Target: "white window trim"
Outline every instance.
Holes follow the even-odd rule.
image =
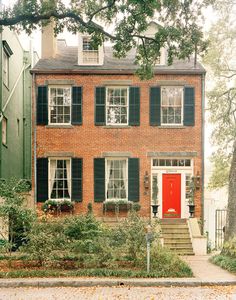
[[[161,89],[161,98],[160,100],[161,104],[160,102],[161,109],[160,109],[161,111],[160,116],[161,122],[161,126],[183,126],[184,116],[183,118],[184,108],[184,87],[178,86],[174,86],[175,85],[171,86],[162,86]],[[162,89],[164,89],[165,88],[180,88],[182,89],[181,106],[181,123],[162,123]]]
[[[152,169],[165,169],[169,170],[172,169],[177,170],[181,169],[182,171],[182,169],[187,170],[192,170],[193,166],[193,159],[189,157],[170,157],[172,158],[168,157],[154,157],[156,158],[152,158],[151,164],[152,162]],[[172,160],[190,160],[190,166],[153,166],[153,159],[154,161],[155,159]]]
[[[129,123],[129,87],[127,86],[107,86],[106,89],[106,98],[105,96],[106,102],[105,108],[106,118],[106,125],[111,126],[127,126]],[[108,89],[119,89],[117,88],[122,89],[127,89],[127,106],[126,104],[127,110],[127,122],[125,123],[109,123],[107,119],[107,109],[109,105],[108,104]]]
[[[51,200],[60,202],[61,201],[66,200],[71,201],[72,184],[72,175],[71,177],[72,171],[71,173],[72,167],[72,162],[71,158],[65,157],[50,157],[48,160],[48,199]],[[59,199],[51,198],[50,192],[51,174],[50,170],[51,160],[66,160],[70,161],[70,173],[69,173],[71,184],[71,188],[69,189],[68,187],[69,192],[70,198],[63,199],[65,198]]]
[[[49,125],[58,126],[62,126],[60,125],[67,126],[67,125],[69,126],[71,125],[72,115],[72,87],[68,85],[52,85],[48,86],[48,123]],[[52,123],[51,120],[51,112],[50,107],[51,107],[50,103],[51,93],[51,88],[62,88],[62,89],[66,88],[70,88],[70,94],[71,98],[70,107],[70,122],[68,123]]]
[[[3,50],[3,67],[2,65],[3,69],[3,82],[6,87],[9,87],[9,58],[10,58],[6,51]],[[5,63],[7,64],[6,72],[6,76],[5,78],[4,73],[5,67]],[[4,79],[6,78],[6,80]]]
[[[7,146],[8,134],[7,135],[8,127],[8,123],[7,125],[8,121],[7,118],[3,116],[2,123],[2,144],[5,146]],[[5,134],[5,138],[4,136]]]
[[[107,161],[112,160],[125,160],[126,162],[126,196],[125,200],[124,198],[121,200],[126,201],[128,201],[128,169],[128,158],[120,157],[114,157],[116,158],[110,157],[105,159],[105,201],[118,201],[122,199],[111,198],[107,198],[107,189],[109,178],[108,179],[108,174]]]

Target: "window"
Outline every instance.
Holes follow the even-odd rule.
[[[55,199],[59,200],[64,199],[70,199],[71,197],[71,165],[71,160],[69,159],[50,159],[49,162],[49,199]]]
[[[128,88],[126,87],[109,87],[108,89],[107,87],[106,106],[106,124],[109,125],[119,124],[120,125],[127,125],[128,123]]]
[[[8,87],[9,85],[9,58],[8,54],[4,51],[3,52],[3,81],[4,85]]]
[[[191,167],[191,159],[153,159],[153,165],[154,167],[158,166],[169,167]]]
[[[128,167],[126,159],[114,159],[116,160],[107,159],[106,162],[106,199],[109,200],[121,200],[119,199],[127,200],[128,196],[128,190],[127,192],[128,182],[128,176],[127,171]]]
[[[164,124],[171,125],[182,124],[183,120],[183,111],[182,105],[183,101],[183,88],[181,87],[162,87],[161,90],[161,121],[162,125],[166,125]]]
[[[89,37],[83,37],[83,63],[88,64],[94,63],[97,64],[99,63],[99,54],[98,47],[95,47],[93,46]]]
[[[50,87],[49,90],[49,123],[52,124],[70,124],[71,122],[71,88],[69,87]]]
[[[3,116],[2,123],[2,144],[6,145],[7,143],[7,119],[4,117]]]
[[[186,174],[185,177],[185,196],[186,200],[190,198],[190,186],[192,179],[192,175],[190,174]]]

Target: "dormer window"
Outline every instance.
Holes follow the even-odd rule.
[[[83,63],[88,64],[98,64],[99,62],[99,54],[98,47],[95,48],[92,44],[90,38],[88,37],[83,37]]]
[[[104,52],[103,45],[96,46],[92,43],[91,38],[89,35],[85,35],[81,33],[79,33],[78,38],[79,36],[78,51],[78,65],[92,66],[97,65],[103,65],[104,56]]]

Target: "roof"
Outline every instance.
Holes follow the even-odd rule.
[[[44,59],[40,59],[31,71],[33,73],[63,73],[92,74],[133,74],[137,70],[138,66],[134,64],[135,56],[135,49],[128,52],[126,57],[120,59],[113,57],[112,47],[104,47],[104,64],[100,65],[86,66],[78,65],[78,48],[73,46],[67,46],[64,40],[58,40],[58,52],[55,58]],[[197,62],[196,66],[194,66],[194,59],[188,60],[175,60],[172,65],[159,65],[154,68],[154,74],[204,74],[205,70],[200,63]]]

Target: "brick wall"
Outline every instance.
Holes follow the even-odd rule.
[[[138,157],[140,160],[140,199],[141,209],[140,214],[144,216],[150,216],[150,195],[144,195],[143,177],[146,170],[150,176],[151,170],[151,158],[147,156],[147,152],[189,152],[196,151],[198,156],[194,158],[194,175],[197,171],[201,172],[201,75],[163,75],[155,76],[152,80],[144,81],[140,81],[137,76],[127,75],[36,75],[36,85],[45,85],[45,80],[54,79],[65,79],[74,80],[77,86],[83,86],[83,125],[70,128],[48,128],[45,126],[37,126],[37,157],[44,157],[47,152],[61,151],[74,152],[75,157],[83,157],[83,202],[76,204],[76,213],[87,212],[87,204],[92,201],[94,213],[98,216],[102,215],[102,203],[94,203],[93,189],[93,158],[102,156],[102,152],[110,152],[114,151],[131,152],[133,157]],[[150,86],[158,85],[159,80],[174,80],[185,81],[187,85],[195,86],[195,127],[167,128],[154,127],[149,125],[149,92]],[[140,126],[135,126],[127,128],[108,128],[94,125],[94,109],[95,87],[104,85],[106,80],[132,80],[132,86],[140,86]],[[201,212],[201,190],[196,192],[196,216],[200,218]]]

